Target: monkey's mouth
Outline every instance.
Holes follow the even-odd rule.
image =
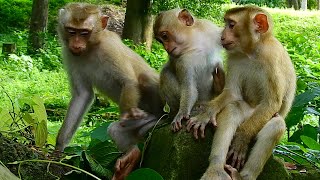
[[[176,48],[177,50],[177,47],[174,48],[168,53],[171,54],[173,53]]]
[[[225,49],[229,50],[232,49],[232,48],[234,44],[235,43],[231,42],[229,43],[222,43],[222,45]]]

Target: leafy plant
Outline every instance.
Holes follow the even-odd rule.
[[[46,142],[48,134],[47,127],[47,116],[43,101],[39,96],[35,96],[31,98],[24,97],[17,99],[14,101],[11,100],[12,106],[11,104],[11,109],[0,109],[0,132],[5,133],[12,136],[21,137],[22,135],[21,141],[27,144],[34,144],[39,147],[43,147]],[[21,136],[15,136],[19,134]]]

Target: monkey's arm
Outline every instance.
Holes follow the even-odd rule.
[[[94,97],[94,94],[91,86],[88,82],[87,84],[82,81],[79,76],[79,78],[71,79],[72,93],[72,98],[69,104],[67,114],[61,128],[60,129],[57,137],[56,148],[57,149],[61,151],[62,151],[69,142],[80,124],[82,120],[84,114],[90,105]]]
[[[193,72],[185,72],[180,70],[180,71],[176,72],[178,73],[179,82],[181,82],[180,101],[179,110],[172,123],[172,127],[174,131],[179,131],[182,127],[181,120],[184,119],[189,119],[190,113],[192,108],[196,102],[198,98],[198,94],[196,82],[195,83]],[[188,70],[185,66],[183,69]]]

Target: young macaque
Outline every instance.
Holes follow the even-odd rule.
[[[191,111],[195,110],[200,103],[200,105],[210,100],[222,91],[224,84],[224,74],[222,62],[222,47],[220,43],[220,38],[222,30],[210,21],[202,19],[198,19],[190,14],[188,10],[184,9],[175,9],[163,12],[158,15],[155,22],[154,29],[155,38],[162,44],[169,55],[169,60],[164,66],[160,74],[160,94],[163,100],[168,103],[171,112],[175,116],[172,123],[172,130],[176,132],[182,129],[181,120],[189,118]],[[206,124],[203,125],[199,124],[200,127],[204,129]]]
[[[69,78],[72,92],[72,98],[70,102],[66,117],[58,134],[56,145],[56,149],[62,151],[72,138],[82,119],[84,114],[91,104],[94,96],[93,88],[97,89],[119,105],[120,109],[120,122],[116,122],[110,125],[108,132],[115,141],[121,151],[128,152],[117,162],[115,179],[123,179],[132,169],[140,156],[140,152],[135,144],[144,134],[157,120],[162,114],[162,102],[159,95],[159,76],[155,70],[150,67],[143,59],[129,48],[123,44],[117,34],[106,29],[108,17],[102,14],[100,8],[94,5],[83,3],[70,3],[60,10],[59,15],[58,32],[63,48],[63,58]],[[130,124],[125,122],[130,120]]]
[[[227,11],[224,17],[225,23],[225,28],[222,33],[221,42],[228,54],[226,84],[221,94],[209,103],[208,108],[206,112],[191,118],[187,123],[187,130],[192,129],[204,137],[204,130],[198,128],[200,124],[217,121],[218,125],[213,140],[209,166],[201,179],[206,180],[212,179],[219,180],[231,179],[224,168],[228,154],[232,162],[232,165],[239,169],[241,178],[252,180],[257,178],[271,154],[274,147],[280,139],[285,131],[286,126],[284,120],[291,107],[295,95],[296,79],[294,67],[286,50],[277,39],[273,36],[272,32],[273,26],[271,16],[264,10],[258,7],[251,6],[233,8]],[[250,141],[255,141],[254,145],[247,159],[246,155]]]

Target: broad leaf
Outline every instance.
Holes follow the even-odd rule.
[[[103,166],[106,167],[115,162],[115,161],[122,153],[117,150],[117,148],[110,142],[106,141],[104,142],[100,142],[93,146],[88,149],[88,153]]]
[[[102,166],[97,160],[93,158],[90,154],[86,153],[85,152],[85,156],[88,161],[91,168],[93,172],[97,173],[100,176],[107,177],[108,179],[112,179],[111,178],[113,174],[111,171],[103,167]]]
[[[308,148],[316,150],[320,150],[320,144],[318,142],[311,138],[307,136],[300,136],[300,137],[302,141]]]
[[[42,121],[36,126],[35,133],[35,142],[38,147],[41,147],[45,145],[47,138],[48,134],[46,121]]]
[[[110,138],[108,134],[107,135],[107,130],[109,126],[112,123],[110,122],[106,122],[108,123],[104,123],[99,127],[93,130],[91,134],[91,139],[97,139],[101,141],[102,142],[107,141],[105,140],[110,140]]]
[[[35,122],[35,121],[32,117],[28,112],[26,112],[22,114],[23,119],[29,124],[33,125]]]
[[[137,170],[136,170],[129,174],[129,176],[125,179],[128,180],[163,180],[163,178],[159,173],[152,169],[148,168],[142,168]]]
[[[287,140],[293,142],[301,143],[301,141],[300,136],[305,135],[303,136],[307,136],[314,139],[315,141],[317,138],[317,133],[318,135],[317,128],[312,126],[308,124],[306,125],[305,125],[300,129],[294,132],[292,136]]]

